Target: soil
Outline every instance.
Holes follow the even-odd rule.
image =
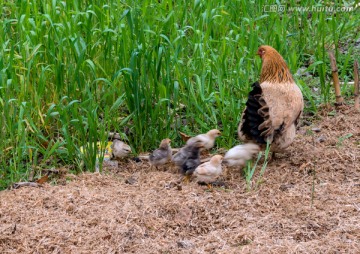
[[[178,184],[179,176],[174,168],[163,170],[152,170],[146,161],[121,163],[115,168],[110,167],[103,173],[85,173],[77,176],[68,174],[57,180],[57,184],[44,183],[39,187],[24,187],[0,192],[0,253],[275,253],[360,253],[360,114],[345,106],[331,111],[324,110],[318,119],[305,119],[295,141],[288,151],[270,162],[258,185],[259,174],[254,175],[251,190],[247,189],[245,181],[239,170],[225,169],[222,177],[226,187],[215,187],[211,190],[194,182]]]

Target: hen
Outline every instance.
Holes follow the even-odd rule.
[[[246,142],[255,142],[263,147],[268,141],[271,145],[271,151],[276,152],[281,152],[291,144],[295,138],[296,128],[299,119],[302,113],[304,105],[303,98],[301,91],[295,82],[286,63],[280,54],[274,48],[265,45],[259,47],[257,54],[262,58],[262,67],[260,79],[260,83],[256,82],[252,85],[252,90],[249,94],[245,109],[243,113],[242,122],[239,124],[238,131],[239,138]]]

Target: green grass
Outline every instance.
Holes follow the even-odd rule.
[[[178,131],[193,133],[204,132],[213,128],[220,128],[224,136],[218,141],[219,146],[230,147],[237,143],[236,131],[250,84],[258,79],[261,64],[255,53],[259,45],[268,44],[278,49],[294,74],[301,65],[307,67],[319,81],[311,86],[301,77],[297,78],[307,100],[307,109],[316,112],[317,104],[331,101],[333,97],[330,88],[327,48],[334,46],[336,55],[341,61],[340,79],[351,80],[351,62],[355,56],[360,60],[353,42],[359,38],[359,11],[336,14],[321,12],[263,12],[264,0],[255,4],[245,1],[119,1],[55,1],[0,0],[2,14],[0,21],[0,112],[0,188],[6,187],[9,183],[26,179],[35,166],[46,167],[64,165],[75,165],[77,170],[94,170],[96,163],[96,141],[106,141],[108,131],[120,132],[136,153],[155,149],[162,138],[169,137],[174,140],[173,147],[181,144]],[[312,1],[302,1],[302,6],[320,5]],[[296,6],[298,1],[288,1],[287,7]],[[319,95],[313,95],[313,87],[319,88]],[[80,146],[85,146],[85,154],[80,153]],[[336,6],[342,6],[348,3],[337,2]],[[341,52],[338,48],[346,48],[346,53]]]
[[[271,145],[268,141],[264,150],[259,152],[256,161],[255,160],[254,164],[252,160],[247,161],[247,163],[243,170],[244,170],[244,176],[246,183],[247,187],[247,191],[250,191],[252,188],[252,180],[253,178],[259,162],[262,157],[263,157],[263,163],[260,170],[258,178],[255,185],[255,188],[258,188],[262,182],[262,177],[266,170],[269,159]]]

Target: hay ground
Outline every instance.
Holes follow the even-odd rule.
[[[67,175],[72,181],[54,186],[46,183],[40,188],[26,187],[0,192],[0,253],[228,253],[360,253],[360,115],[345,107],[332,114],[324,113],[320,120],[310,122],[305,120],[296,140],[287,153],[269,164],[259,188],[248,192],[243,177],[235,170],[228,170],[224,177],[228,189],[216,188],[211,192],[206,187],[192,183],[178,187],[175,183],[180,177],[172,171],[150,171],[147,162],[121,164],[117,170],[110,170],[105,174],[84,174],[77,176]]]

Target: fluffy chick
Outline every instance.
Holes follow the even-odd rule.
[[[189,142],[193,142],[195,140],[200,140],[203,144],[203,148],[206,149],[210,149],[214,147],[216,137],[221,136],[221,132],[220,131],[216,129],[213,129],[204,134],[200,134],[194,137],[190,138],[187,142],[187,145]]]
[[[112,144],[111,146],[112,150],[112,154],[111,159],[121,160],[122,159],[128,157],[128,156],[131,152],[131,147],[122,141],[118,140],[119,139],[114,139]]]
[[[241,167],[245,166],[247,160],[251,159],[253,155],[257,154],[258,153],[260,149],[259,145],[252,143],[246,143],[248,144],[238,145],[236,146],[227,151],[224,157],[224,164],[225,164],[231,167],[237,167],[235,166]]]
[[[200,150],[203,146],[203,142],[201,140],[195,139],[191,141],[188,141],[186,145],[182,148],[172,157],[172,161],[179,167],[180,171],[181,174],[185,175],[185,180],[189,180],[191,175],[194,171],[200,164],[201,163],[200,158]]]
[[[202,182],[208,184],[209,184],[215,181],[218,176],[222,173],[222,168],[221,163],[223,159],[224,158],[220,155],[214,155],[209,161],[202,164],[196,168],[193,175],[197,178],[197,182]]]
[[[167,138],[161,141],[159,148],[153,151],[149,158],[151,166],[155,166],[157,169],[157,167],[165,164],[172,159],[171,158],[172,153],[170,144],[171,140]]]

